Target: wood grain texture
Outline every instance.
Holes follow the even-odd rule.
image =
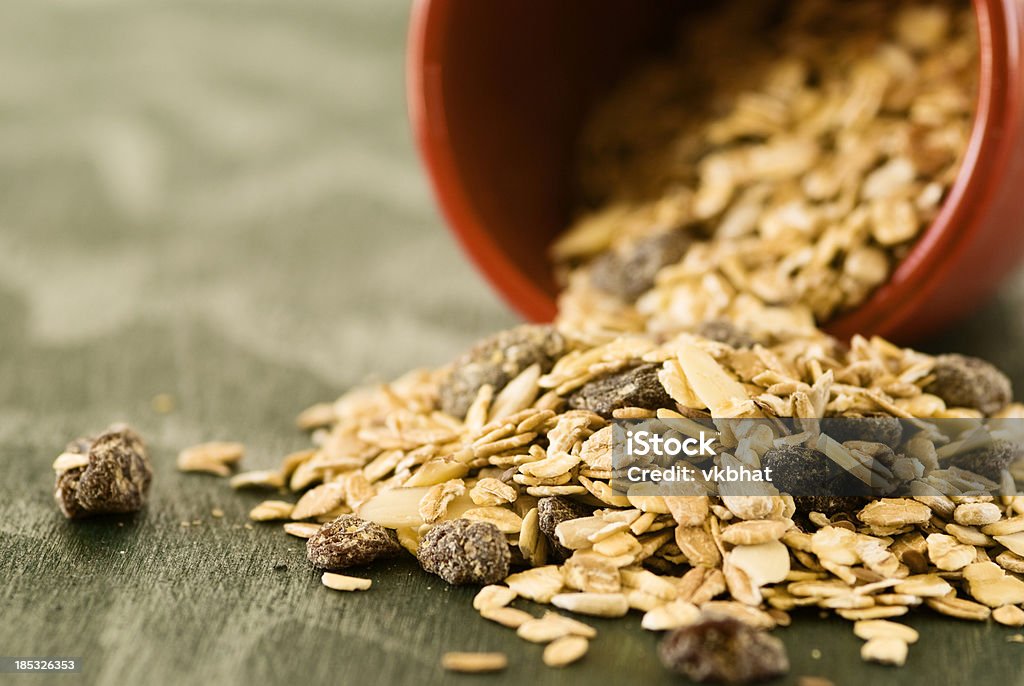
[[[375,582],[368,593],[329,592],[304,562],[303,543],[272,525],[243,526],[258,494],[235,495],[220,478],[176,473],[172,464],[178,449],[205,439],[242,440],[249,448],[245,468],[269,467],[307,441],[291,424],[298,410],[364,380],[447,359],[476,337],[514,321],[458,253],[431,205],[405,123],[401,73],[407,5],[373,0],[219,3],[5,0],[0,13],[0,250],[0,655],[81,656],[86,666],[81,676],[1,676],[0,683],[175,684],[673,684],[654,658],[655,636],[640,629],[638,617],[594,623],[601,633],[582,662],[558,672],[541,666],[541,647],[517,641],[512,631],[484,621],[471,608],[472,589],[450,588],[405,560],[365,571]],[[1004,642],[1011,630],[920,615],[909,621],[923,633],[903,671],[862,664],[849,624],[810,615],[781,632],[794,666],[790,678],[822,674],[838,684],[1020,682],[1024,647]],[[151,503],[139,516],[68,523],[52,504],[50,463],[69,439],[121,420],[131,421],[148,441],[157,467]],[[1020,284],[934,347],[986,354],[1008,368],[1024,389]],[[485,676],[446,675],[438,665],[447,650],[503,650],[512,658],[506,673]],[[175,411],[161,415],[150,403],[158,392],[174,396]]]

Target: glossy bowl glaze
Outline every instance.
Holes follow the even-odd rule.
[[[556,289],[547,255],[548,244],[569,225],[571,161],[578,130],[590,105],[627,70],[669,40],[683,4],[651,0],[416,0],[411,16],[407,70],[410,115],[419,147],[447,222],[476,264],[514,309],[532,322],[554,318]],[[974,125],[961,169],[940,212],[886,282],[862,306],[829,322],[825,328],[839,337],[876,334],[907,343],[950,324],[980,306],[1024,257],[1024,72],[1021,45],[1024,34],[1024,0],[975,0],[980,51],[977,105]]]

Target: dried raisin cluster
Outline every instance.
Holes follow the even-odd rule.
[[[797,508],[804,512],[820,512],[828,516],[844,512],[854,512],[868,500],[860,495],[868,491],[864,484],[843,469],[821,452],[802,446],[782,446],[768,449],[762,459],[762,467],[772,469],[772,483],[783,492],[793,494]]]
[[[354,515],[344,514],[323,526],[307,542],[307,556],[310,562],[315,568],[330,571],[369,564],[377,559],[394,556],[402,551],[394,532],[374,523],[362,519]]]
[[[423,537],[418,548],[417,557],[423,569],[439,576],[451,585],[478,584],[482,585],[500,582],[508,576],[511,556],[506,538],[494,524],[460,519],[440,522]]]
[[[95,438],[79,438],[69,444],[64,452],[86,456],[89,461],[86,465],[59,472],[56,479],[55,498],[63,514],[70,519],[78,519],[100,514],[127,513],[139,511],[145,504],[152,479],[152,469],[143,440],[135,431],[125,426],[114,426]]]
[[[595,259],[591,268],[591,279],[594,287],[618,297],[627,302],[633,302],[641,295],[653,287],[656,274],[665,266],[676,262],[682,258],[694,240],[688,231],[674,230],[639,239],[621,250],[608,252]]]
[[[495,392],[499,391],[514,377],[533,364],[540,364],[542,371],[549,371],[557,358],[564,354],[567,344],[562,335],[552,326],[540,325],[523,325],[499,333],[479,342],[455,361],[449,374],[439,389],[440,407],[451,416],[463,418],[480,388],[486,384],[491,385]]]
[[[538,526],[549,542],[550,550],[561,559],[566,559],[572,555],[573,551],[561,545],[555,534],[556,527],[562,522],[589,516],[593,512],[591,508],[573,499],[561,496],[549,496],[540,498],[537,503],[538,515]]]
[[[648,409],[671,408],[676,405],[665,390],[658,377],[659,364],[643,364],[627,370],[598,378],[585,384],[568,398],[568,403],[572,408],[590,410],[606,418],[612,418],[614,410],[627,407]]]
[[[990,363],[977,358],[956,354],[947,354],[936,357],[932,372],[935,380],[924,390],[942,398],[948,406],[975,408],[985,414],[992,414],[998,411],[1012,400],[1012,386],[1008,377]]]
[[[727,618],[706,617],[694,624],[674,630],[663,639],[659,646],[659,656],[665,667],[697,682],[720,682],[736,684],[766,680],[787,672],[789,668],[788,658],[782,641],[766,632],[757,630],[734,619]]]

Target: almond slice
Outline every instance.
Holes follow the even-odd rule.
[[[714,417],[719,418],[733,417],[741,414],[748,404],[752,406],[746,388],[728,373],[706,352],[692,343],[682,343],[677,358],[687,383],[694,393],[705,405]]]

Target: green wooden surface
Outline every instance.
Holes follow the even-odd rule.
[[[172,465],[177,449],[204,439],[239,439],[249,445],[246,467],[267,467],[307,442],[291,425],[296,411],[368,378],[393,376],[410,366],[443,362],[476,337],[515,321],[459,254],[434,210],[410,141],[404,114],[402,68],[406,5],[372,0],[265,2],[170,2],[5,0],[0,5],[0,461],[0,655],[82,657],[82,675],[0,675],[0,683],[178,684],[678,683],[654,659],[655,636],[640,630],[638,618],[596,623],[601,631],[584,662],[560,672],[541,667],[540,649],[477,617],[470,607],[471,590],[450,588],[405,562],[373,570],[374,588],[365,594],[329,593],[304,563],[302,544],[273,526],[242,527],[256,496],[237,497],[217,478],[177,474]],[[923,631],[904,671],[862,664],[848,624],[809,615],[779,633],[790,648],[792,675],[826,675],[838,684],[963,683],[973,680],[1023,684],[1024,646],[1005,643],[1010,630],[918,615],[909,621]],[[131,421],[149,441],[156,467],[151,504],[137,517],[68,523],[51,502],[51,461],[68,439],[118,420]],[[1001,299],[934,346],[984,354],[1005,366],[1024,389],[1020,287],[1008,287]],[[502,676],[445,676],[437,665],[442,651],[508,650],[513,663]],[[150,403],[158,392],[173,395],[177,409],[162,415]]]

